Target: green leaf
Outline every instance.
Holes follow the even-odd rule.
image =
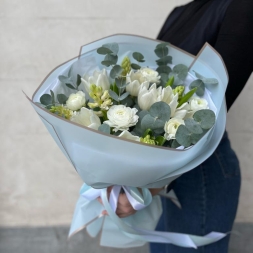
[[[175,149],[181,146],[176,140],[177,139],[173,139],[171,143],[171,148],[175,148]]]
[[[171,111],[170,107],[167,103],[160,101],[155,103],[151,106],[149,111],[150,115],[157,119],[162,120],[164,123],[170,119]]]
[[[198,79],[194,81],[190,84],[189,88],[190,86],[190,89],[192,89],[196,87],[197,87],[196,94],[199,96],[203,96],[205,91],[205,87],[204,82],[200,79]]]
[[[111,90],[107,91],[109,92],[110,97],[116,101],[119,101],[119,95],[113,91]]]
[[[145,60],[144,61],[144,57],[141,53],[137,52],[135,52],[132,54],[134,59],[139,62],[144,62]]]
[[[166,84],[168,79],[168,74],[166,73],[160,73],[160,85],[163,87],[165,87]]]
[[[61,104],[66,104],[66,102],[68,99],[68,97],[64,94],[58,94],[57,97],[58,102]]]
[[[114,64],[113,63],[112,61],[102,61],[101,64],[107,67],[108,67]]]
[[[122,89],[126,87],[127,86],[126,82],[126,78],[124,77],[117,77],[116,79],[115,77],[115,82],[117,87],[120,89]]]
[[[200,134],[192,134],[191,137],[192,144],[196,144],[209,130],[202,130],[204,131]]]
[[[157,145],[162,146],[163,146],[166,141],[166,139],[162,136],[157,136],[155,139],[155,140],[157,144]]]
[[[170,74],[169,73],[171,72],[171,68],[169,66],[163,65],[161,66],[159,66],[156,70],[159,74],[164,73]]]
[[[164,126],[164,123],[165,125],[164,121],[154,117],[149,114],[148,114],[146,115],[145,115],[141,122],[141,127],[142,129],[146,129],[150,128],[152,130],[158,130],[158,129],[162,131],[165,131],[163,130]]]
[[[177,107],[177,108],[184,104],[184,103],[188,102],[188,101],[193,95],[197,90],[197,87],[194,88],[187,93],[181,98]]]
[[[119,47],[117,43],[108,43],[101,46],[108,49],[115,55],[117,55],[119,50]]]
[[[171,64],[172,62],[172,56],[166,56],[164,57],[163,57],[157,60],[156,61],[159,66],[162,65]]]
[[[188,71],[188,67],[182,64],[179,64],[175,66],[174,65],[173,72],[177,74],[178,78],[183,81],[187,77]]]
[[[81,84],[81,75],[77,74],[77,79],[76,83],[77,87]]]
[[[73,82],[71,78],[72,77],[69,77],[61,75],[59,76],[58,77],[59,81],[65,84],[68,83],[73,84]]]
[[[113,53],[113,51],[106,47],[103,46],[97,49],[97,53],[100,54],[104,55]]]
[[[109,65],[115,65],[116,64],[118,60],[118,56],[117,55],[107,54],[105,57],[104,61],[108,62],[106,61],[108,61],[112,62],[113,63]]]
[[[210,129],[215,123],[215,115],[213,111],[208,109],[202,109],[204,110],[200,110],[194,113],[193,118],[195,121],[200,123],[201,128],[206,129]]]
[[[126,98],[121,100],[121,104],[126,106],[127,107],[131,107],[131,109],[134,105],[134,102],[131,96],[127,96]]]
[[[40,100],[41,104],[46,105],[51,105],[52,103],[52,99],[51,95],[47,94],[43,94],[40,98]]]
[[[106,124],[101,124],[98,129],[98,131],[102,132],[106,134],[110,134],[110,126]]]
[[[217,85],[219,83],[217,79],[213,78],[204,78],[201,80],[205,83],[203,84],[210,85]]]
[[[121,74],[122,70],[121,66],[117,65],[115,65],[110,72],[110,76],[113,80],[114,79]]]
[[[119,97],[119,101],[121,101],[128,97],[129,93],[130,92],[126,92]]]
[[[66,83],[66,86],[71,89],[77,90],[74,86],[68,83]]]
[[[196,134],[201,134],[203,131],[199,123],[190,118],[188,118],[184,120],[185,124],[185,125],[190,132]]]
[[[171,77],[170,77],[165,86],[165,87],[172,86],[174,82],[174,76],[173,76]]]
[[[157,43],[156,48],[164,47],[168,47],[170,44],[167,42],[163,42],[158,44]]]
[[[168,47],[166,46],[168,45],[162,44],[158,45],[157,45],[155,50],[154,51],[156,55],[160,58],[162,58],[168,55],[169,51]]]
[[[197,78],[202,80],[202,79],[206,78],[205,77],[201,75],[197,72],[193,70],[194,73]]]
[[[137,70],[141,68],[142,67],[137,64],[132,63],[131,66],[132,69]]]
[[[176,137],[176,141],[181,145],[185,147],[189,147],[191,144],[191,132],[185,127],[187,126],[181,125],[180,125],[177,130],[175,137]]]

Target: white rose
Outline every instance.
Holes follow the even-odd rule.
[[[90,85],[92,84],[96,84],[94,85],[102,87],[103,91],[108,90],[109,90],[110,86],[110,83],[107,75],[107,71],[104,69],[100,71],[95,70],[92,76],[90,76],[86,74],[81,78],[82,84],[83,84],[85,88],[88,93],[90,92]]]
[[[195,112],[196,111],[203,109],[208,109],[209,107],[208,108],[208,103],[206,99],[198,97],[193,97],[189,102],[191,110]]]
[[[94,113],[95,112],[84,107],[82,107],[80,111],[81,112],[75,112],[71,119],[71,121],[72,121],[79,124],[86,126],[93,129],[98,130],[98,129],[101,124],[99,117]]]
[[[178,128],[182,123],[184,126],[184,121],[180,118],[171,118],[170,120],[165,123],[164,129],[165,133],[164,136],[167,140],[174,139],[175,139],[175,136]]]
[[[118,137],[127,139],[140,142],[140,137],[139,136],[135,136],[133,135],[128,131],[124,130]]]
[[[108,110],[107,114],[108,120],[106,121],[104,121],[104,123],[110,125],[108,126],[115,128],[113,129],[116,133],[119,129],[120,130],[122,131],[130,129],[128,128],[137,124],[139,116],[136,115],[136,114],[138,110],[135,108],[125,107],[127,106],[121,105],[114,105]]]
[[[85,105],[86,100],[85,99],[85,94],[81,91],[79,91],[75,94],[71,94],[66,102],[66,104],[67,108],[74,111],[78,110],[84,105]]]
[[[137,73],[141,73],[141,78],[142,82],[147,81],[150,83],[158,83],[156,84],[160,83],[160,77],[158,72],[149,68],[141,68],[141,69],[137,71]]]

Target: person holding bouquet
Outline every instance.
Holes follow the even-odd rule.
[[[195,0],[183,6],[177,7],[170,13],[159,34],[157,39],[168,42],[196,56],[206,41],[215,48],[221,55],[227,67],[229,78],[229,82],[226,94],[227,109],[229,109],[245,85],[252,71],[253,63],[253,33],[250,29],[253,25],[253,2],[246,0]],[[212,231],[219,231],[225,233],[231,231],[235,217],[238,203],[241,181],[239,163],[235,153],[231,148],[227,133],[225,133],[218,147],[211,157],[198,167],[183,175],[170,184],[168,188],[174,190],[183,209],[180,209],[166,197],[162,199],[164,211],[157,228],[158,231],[166,231],[199,235],[204,235]],[[150,249],[152,253],[192,253],[200,252],[211,253],[228,253],[229,233],[225,238],[213,244],[195,249],[178,247],[171,244],[161,244],[151,243]],[[125,217],[135,213],[124,193],[119,198],[116,212],[119,217]],[[149,189],[154,196],[162,189]]]

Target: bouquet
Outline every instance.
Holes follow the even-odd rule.
[[[159,197],[152,198],[147,188],[164,186],[182,174],[194,168],[210,156],[217,146],[224,132],[226,112],[224,94],[228,80],[225,67],[219,56],[207,43],[196,58],[167,43],[161,43],[157,41],[136,36],[124,35],[115,35],[82,47],[79,57],[71,60],[55,69],[45,80],[35,93],[31,102],[52,136],[85,182],[75,211],[70,234],[85,226],[90,235],[96,236],[102,227],[101,245],[116,247],[130,247],[142,245],[147,241],[172,243],[186,247],[195,247],[216,241],[224,236],[224,234],[212,233],[204,237],[171,233],[153,232],[161,212]],[[131,217],[120,219],[115,214],[117,199],[122,187],[130,202],[138,212]],[[115,185],[108,200],[106,187]],[[101,217],[101,212],[106,207],[110,217]],[[104,208],[96,199],[99,195],[103,199]],[[117,234],[118,242],[114,240]],[[140,191],[135,187],[141,187]]]

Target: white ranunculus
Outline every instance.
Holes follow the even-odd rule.
[[[83,84],[85,88],[88,93],[90,92],[90,85],[92,84],[96,84],[94,85],[99,86],[103,88],[103,91],[108,90],[109,90],[110,86],[110,83],[108,78],[107,71],[104,69],[100,71],[95,70],[92,76],[90,76],[86,74],[81,78],[82,84]]]
[[[75,122],[76,123],[80,124],[93,129],[98,130],[98,129],[101,124],[101,122],[99,118],[94,112],[93,110],[90,110],[84,107],[83,106],[79,112],[75,112],[71,119],[71,121]]]
[[[116,133],[119,129],[120,130],[122,131],[130,129],[128,128],[137,124],[139,116],[136,115],[136,114],[138,110],[135,108],[125,107],[127,106],[121,105],[114,105],[108,110],[107,114],[108,120],[106,121],[104,121],[104,123],[110,125],[108,126],[115,128],[113,129]]]
[[[203,109],[208,109],[209,107],[208,108],[208,103],[206,99],[198,97],[195,97],[191,98],[189,102],[190,106],[190,109],[195,112],[196,111]]]
[[[158,83],[156,84],[160,83],[160,77],[158,72],[152,69],[148,68],[142,68],[136,72],[142,73],[141,74],[141,80],[144,80],[141,82],[148,81],[150,83]]]
[[[118,137],[127,139],[140,142],[140,137],[139,136],[135,136],[133,135],[128,131],[124,130]]]
[[[165,123],[164,130],[165,132],[164,137],[168,140],[175,139],[175,136],[178,128],[182,123],[184,126],[184,120],[183,120],[180,118],[171,118],[170,120]]]
[[[153,103],[157,102],[158,93],[157,90],[155,82],[150,88],[148,88],[149,84],[150,83],[143,83],[140,88],[138,96],[138,103],[139,107],[143,110],[149,110]]]
[[[78,92],[74,94],[74,93],[70,95],[67,101],[66,100],[66,105],[68,109],[75,111],[80,109],[81,107],[85,105],[86,100],[85,99],[85,95],[82,91],[78,91]]]
[[[135,72],[132,69],[128,75],[127,73],[126,79],[126,83],[128,83],[128,85],[126,87],[126,91],[130,93],[131,96],[137,97],[140,89],[141,83],[142,85],[141,77],[141,73]],[[143,83],[147,83],[145,84],[149,85],[149,81],[148,83],[147,81]]]

